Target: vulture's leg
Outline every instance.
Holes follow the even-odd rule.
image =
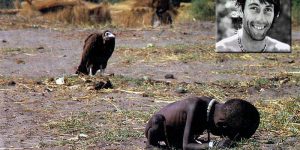
[[[105,70],[103,66],[104,65],[100,65],[100,74],[103,75],[104,75]]]
[[[93,76],[92,71],[92,67],[90,67],[89,70],[89,76]]]

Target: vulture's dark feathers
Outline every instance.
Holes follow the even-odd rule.
[[[98,33],[93,33],[88,36],[85,40],[81,61],[81,62],[77,69],[76,74],[80,74],[80,73],[88,75],[89,74],[94,76],[99,69],[101,73],[104,73],[104,71],[107,65],[108,60],[111,56],[114,50],[115,46],[115,36],[112,32],[108,31],[106,31],[100,34]]]

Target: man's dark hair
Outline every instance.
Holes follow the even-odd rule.
[[[259,113],[255,107],[250,103],[244,100],[238,99],[233,99],[226,101],[224,105],[223,110],[225,114],[225,118],[226,132],[225,136],[228,136],[230,139],[235,140],[239,140],[242,138],[250,138],[255,132],[259,125],[260,119]]]
[[[259,0],[260,3],[265,3],[263,4],[269,3],[274,5],[274,19],[272,20],[275,20],[280,12],[280,0]],[[236,3],[238,6],[241,6],[243,13],[244,11],[246,0],[237,0]]]

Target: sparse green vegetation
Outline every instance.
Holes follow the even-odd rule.
[[[1,54],[2,53],[6,53],[7,54],[8,53],[19,52],[22,50],[19,48],[4,48],[0,49]]]
[[[215,17],[215,1],[213,0],[193,0],[192,3],[192,8],[191,10],[193,15],[196,19],[207,20],[213,20]]]
[[[155,105],[148,111],[141,111],[124,109],[114,112],[103,112],[90,114],[90,113],[83,112],[78,115],[74,115],[64,120],[51,122],[46,125],[52,130],[56,129],[61,133],[76,135],[80,133],[86,133],[90,136],[86,139],[81,139],[80,142],[76,142],[68,140],[64,140],[56,144],[59,145],[72,145],[78,148],[80,144],[83,148],[88,145],[102,141],[103,142],[124,142],[131,138],[139,138],[143,137],[143,126],[154,112],[159,109]],[[120,76],[116,76],[111,79],[119,88],[130,89],[134,92],[138,92],[147,91],[153,94],[154,97],[160,97],[166,100],[170,98],[168,94],[173,93],[176,87],[180,86],[186,89],[196,95],[204,95],[214,97],[221,101],[226,99],[227,95],[236,95],[236,97],[247,99],[246,94],[240,91],[247,92],[243,89],[253,86],[266,87],[273,87],[275,81],[272,81],[275,79],[259,78],[249,82],[229,81],[219,81],[212,83],[194,84],[170,83],[158,82],[147,80]],[[300,110],[300,101],[299,97],[295,98],[287,97],[279,97],[279,99],[273,100],[261,100],[255,103],[255,104],[259,109],[261,116],[261,124],[258,132],[267,132],[283,137],[296,136],[299,134],[300,126],[299,127],[300,119],[298,110]],[[254,139],[241,141],[240,146],[247,145],[247,148],[251,147],[254,148],[260,144]],[[291,76],[289,81],[298,80],[297,76]],[[166,89],[164,95],[160,92],[162,89]],[[172,97],[171,100],[176,100],[180,97]],[[42,143],[44,147],[48,146],[44,143]],[[282,79],[279,74],[277,78]],[[283,80],[276,80],[276,82],[280,82]]]
[[[87,112],[82,112],[77,115],[71,116],[62,121],[52,122],[48,123],[47,126],[50,129],[58,129],[59,134],[60,133],[76,135],[80,133],[88,133],[95,132],[95,128],[89,123],[87,122],[90,122],[89,117],[88,119],[89,115]]]
[[[93,113],[81,112],[77,115],[74,115],[66,119],[54,121],[50,121],[44,126],[51,130],[60,134],[65,134],[69,135],[70,139],[64,139],[53,144],[55,145],[67,145],[75,147],[81,147],[83,148],[101,141],[110,143],[113,142],[122,142],[126,141],[131,138],[140,138],[144,136],[143,129],[138,126],[141,124],[145,124],[151,114],[157,109],[153,109],[148,112],[122,110],[119,112],[107,112]],[[51,145],[44,143],[40,143],[40,147],[48,147]],[[80,138],[79,134],[83,134],[82,133],[88,136],[85,138]]]
[[[116,3],[124,1],[125,0],[106,0],[111,3]],[[102,0],[100,0],[100,1],[101,1]]]
[[[122,87],[131,85],[138,86],[142,86],[144,83],[144,79],[133,78],[119,75],[118,75],[114,77],[113,76],[112,80],[116,85],[118,87]]]
[[[237,147],[232,149],[235,149],[233,150],[247,149],[254,150],[258,148],[260,144],[256,139],[250,138],[252,139],[241,139],[243,140],[237,143]]]
[[[270,85],[271,82],[269,82],[271,81],[265,78],[258,78],[256,79],[255,79],[254,83],[254,87],[258,89],[263,88],[264,88]]]
[[[263,101],[263,100],[257,102],[256,105],[260,110],[261,118],[261,123],[259,129],[266,132],[271,133],[275,135],[279,135],[283,137],[294,136],[299,136],[300,130],[300,117],[299,113],[300,107],[300,97],[292,98],[286,97],[288,98],[282,98],[274,100]]]
[[[116,3],[124,1],[125,0],[86,0],[84,1],[88,1],[96,3],[100,3],[106,1],[110,3]]]
[[[126,128],[117,128],[112,130],[108,130],[107,133],[106,131],[103,137],[105,141],[114,142],[112,141],[121,142],[127,140],[129,138],[139,138],[143,136],[143,133],[141,132],[139,132],[128,127],[124,127]]]
[[[251,139],[240,142],[236,149],[252,149],[269,148],[269,143],[284,149],[297,147],[292,144],[284,145],[286,140],[296,138],[299,142],[300,119],[299,88],[300,84],[299,67],[300,49],[299,40],[294,40],[292,47],[293,52],[289,54],[223,54],[215,53],[214,36],[210,34],[212,22],[197,21],[183,22],[176,24],[171,28],[165,26],[156,29],[148,28],[137,29],[133,28],[113,28],[118,38],[117,48],[109,61],[105,77],[99,75],[93,76],[81,76],[73,75],[79,62],[84,39],[90,33],[104,30],[104,26],[88,25],[84,29],[77,26],[58,24],[43,20],[33,20],[9,16],[1,15],[0,19],[6,21],[0,22],[2,30],[19,28],[16,34],[14,30],[8,31],[15,36],[6,39],[6,35],[0,39],[5,47],[0,48],[0,69],[0,97],[5,107],[3,111],[6,120],[2,119],[3,129],[15,134],[12,139],[35,148],[54,149],[125,149],[143,149],[145,137],[144,133],[145,125],[154,113],[167,104],[193,96],[210,96],[221,102],[234,98],[240,98],[251,102],[258,108],[261,116],[261,123],[256,133]],[[24,30],[32,32],[46,32],[36,37],[25,37],[21,38],[38,38],[43,35],[43,48],[20,47],[16,47],[10,40]],[[194,0],[192,4],[183,4],[186,10],[194,9],[196,19],[211,19],[213,9],[207,5],[214,7],[214,0]],[[95,85],[100,82],[109,79],[114,87],[107,89],[95,89]],[[18,148],[14,141],[3,138],[5,143],[11,143],[7,148]],[[145,43],[132,46],[125,42],[133,43],[140,39]],[[64,84],[57,84],[55,79],[64,77]],[[40,68],[30,68],[36,59]],[[173,74],[175,79],[167,78],[166,74]],[[210,30],[203,35],[201,30]],[[193,42],[189,44],[188,39],[189,37]],[[5,133],[4,137],[12,136]],[[204,6],[208,10],[201,10]],[[48,57],[55,61],[48,61]],[[64,48],[56,48],[60,46]]]
[[[175,94],[176,88],[181,87],[187,90],[187,94],[210,96],[216,98],[220,101],[234,97],[248,99],[252,95],[248,95],[247,88],[254,87],[259,92],[260,88],[267,88],[275,89],[285,85],[294,86],[299,85],[300,77],[296,74],[281,73],[275,75],[271,78],[262,77],[247,81],[221,80],[213,82],[193,83],[170,82],[158,81],[148,78],[139,78],[127,76],[116,75],[109,78],[114,85],[114,89],[96,91],[84,89],[89,82],[86,80],[99,80],[97,76],[91,77],[65,76],[66,84],[58,86],[54,84],[53,78],[43,79],[41,84],[35,81],[27,81],[26,79],[0,78],[1,85],[6,86],[6,80],[13,80],[18,83],[15,87],[23,89],[17,91],[24,92],[27,90],[34,90],[38,91],[47,87],[52,89],[56,97],[65,97],[61,99],[57,98],[62,101],[73,99],[72,96],[78,96],[70,93],[74,92],[73,86],[79,85],[75,91],[85,91],[83,97],[89,101],[104,101],[100,104],[110,109],[98,112],[92,111],[88,112],[84,111],[58,119],[50,120],[43,125],[47,130],[55,135],[63,135],[63,137],[58,139],[54,143],[44,142],[40,142],[39,146],[45,148],[60,146],[66,146],[74,149],[78,148],[83,149],[98,143],[130,143],[131,140],[144,137],[144,126],[152,114],[162,107],[155,102],[156,101],[166,102],[179,100],[184,97],[184,94]],[[258,130],[259,135],[266,132],[283,139],[293,136],[299,136],[299,126],[300,122],[299,117],[300,104],[299,97],[295,98],[289,95],[287,95],[274,100],[268,100],[262,97],[258,97],[260,100],[254,103],[259,109],[261,116],[261,124]],[[138,101],[143,103],[143,93],[155,101],[153,102],[147,105],[147,109],[138,107],[134,108],[124,108],[120,102],[113,99],[108,100],[104,100],[101,95],[117,93],[124,93],[137,95],[136,100],[126,99],[126,101]],[[257,138],[242,141],[239,145],[240,148],[254,148],[262,144]],[[176,50],[178,54],[186,53],[183,46]],[[79,134],[86,134],[87,138],[79,138]],[[109,105],[104,105],[104,102]]]
[[[299,10],[300,6],[300,0],[292,0],[292,22],[297,25],[300,25],[300,8]]]

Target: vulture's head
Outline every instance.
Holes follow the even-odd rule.
[[[106,43],[110,41],[114,41],[115,40],[115,36],[111,31],[107,30],[105,32],[104,30],[102,37],[103,35],[103,42]]]

